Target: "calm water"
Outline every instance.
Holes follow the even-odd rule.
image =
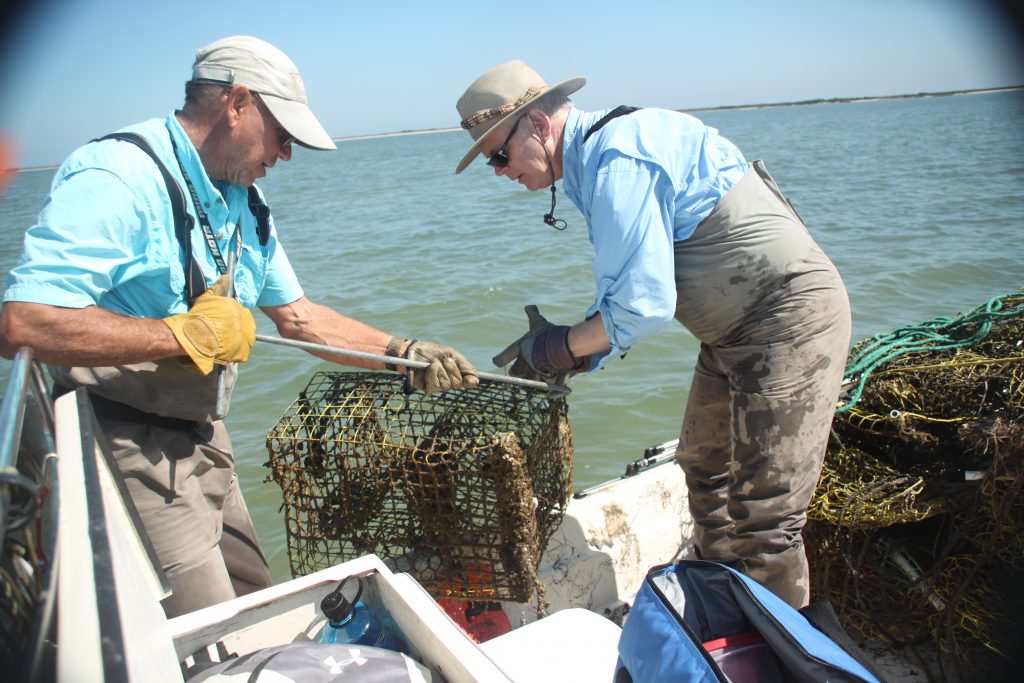
[[[297,148],[293,162],[280,165],[263,184],[289,256],[310,298],[394,333],[450,343],[465,352],[482,370],[494,371],[489,359],[526,328],[522,305],[533,302],[555,323],[576,323],[592,302],[591,251],[582,217],[561,193],[557,215],[569,221],[570,229],[558,234],[540,222],[549,202],[547,190],[530,194],[476,163],[458,177],[452,171],[470,138],[460,131],[341,142],[337,153],[315,153]],[[845,279],[852,300],[855,340],[941,315],[952,315],[1024,285],[1024,92],[1014,92],[947,97],[698,113],[738,145],[749,159],[763,158]],[[698,345],[675,322],[596,375],[575,378],[569,402],[576,452],[575,487],[582,488],[617,477],[648,446],[676,438]],[[297,350],[260,344],[243,370],[228,423],[234,435],[239,471],[252,515],[279,580],[288,574],[279,489],[264,481],[265,435],[313,373],[333,366]],[[21,234],[41,207],[53,171],[23,172],[0,201],[0,271],[7,272],[21,251]],[[265,316],[256,316],[260,333],[277,334]],[[9,361],[0,368],[5,383]]]

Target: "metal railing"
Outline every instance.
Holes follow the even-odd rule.
[[[48,475],[47,461],[55,452],[53,406],[45,376],[31,349],[24,347],[17,352],[12,364],[10,377],[0,410],[0,548],[8,532],[22,527],[34,516],[39,503],[40,486]]]
[[[12,362],[8,384],[0,408],[0,577],[7,600],[0,602],[4,613],[2,639],[3,669],[26,680],[37,680],[36,672],[41,671],[42,644],[52,625],[56,573],[54,569],[57,532],[57,486],[54,408],[47,379],[32,350],[26,347],[19,349]]]

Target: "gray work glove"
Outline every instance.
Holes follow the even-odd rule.
[[[415,340],[407,347],[404,357],[409,360],[428,362],[429,366],[421,369],[406,368],[406,387],[409,392],[417,391],[428,395],[452,389],[473,389],[479,386],[478,372],[469,360],[462,354],[451,347],[440,344]]]
[[[527,305],[525,309],[529,322],[529,331],[493,358],[494,364],[500,368],[515,360],[509,371],[512,376],[563,385],[569,377],[588,368],[589,357],[575,358],[568,346],[568,334],[571,327],[554,325],[541,315],[536,305]]]

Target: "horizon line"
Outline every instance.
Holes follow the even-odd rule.
[[[910,99],[999,92],[1017,90],[1024,90],[1024,84],[997,87],[956,90],[877,96],[818,98],[795,101],[733,105],[722,105],[706,107],[682,108],[673,110],[683,113],[795,106],[806,106],[824,104],[841,104],[857,102]],[[334,142],[340,142],[422,134],[448,132],[462,130],[458,125],[453,127],[418,129],[407,129],[399,131],[336,137],[330,138]],[[0,168],[0,174],[56,169],[60,163],[35,166],[11,168]]]

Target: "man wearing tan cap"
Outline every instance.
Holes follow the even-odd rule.
[[[446,346],[395,337],[307,299],[290,265],[261,192],[252,184],[280,160],[290,160],[294,143],[323,151],[336,147],[309,107],[303,81],[293,61],[275,47],[253,37],[234,35],[198,50],[182,110],[135,125],[76,150],[57,171],[47,203],[25,239],[24,255],[9,275],[0,322],[0,351],[9,359],[21,345],[32,347],[40,360],[50,363],[57,393],[86,387],[114,457],[174,592],[163,604],[168,615],[177,615],[270,585],[271,578],[237,482],[229,437],[223,424],[238,363],[247,360],[256,336],[251,308],[260,307],[286,338],[429,362],[428,368],[407,373],[409,390],[428,392],[477,386],[476,370],[462,354]],[[327,359],[379,370],[384,364],[317,353]]]
[[[851,327],[848,297],[838,272],[816,243],[761,162],[748,163],[734,144],[695,118],[675,111],[626,107],[591,113],[575,108],[567,96],[585,84],[579,76],[550,86],[523,61],[510,61],[483,72],[458,101],[457,110],[474,143],[455,170],[461,173],[479,153],[496,172],[533,190],[549,186],[553,196],[544,223],[561,230],[566,223],[555,216],[555,181],[561,179],[565,194],[585,216],[595,253],[592,265],[597,295],[582,321],[572,326],[550,324],[534,306],[527,306],[529,330],[493,360],[518,376],[559,380],[578,372],[595,372],[675,317],[702,343],[689,394],[677,458],[686,475],[698,556],[738,567],[797,608],[809,602],[808,568],[801,536],[808,505],[817,483],[847,355]]]

